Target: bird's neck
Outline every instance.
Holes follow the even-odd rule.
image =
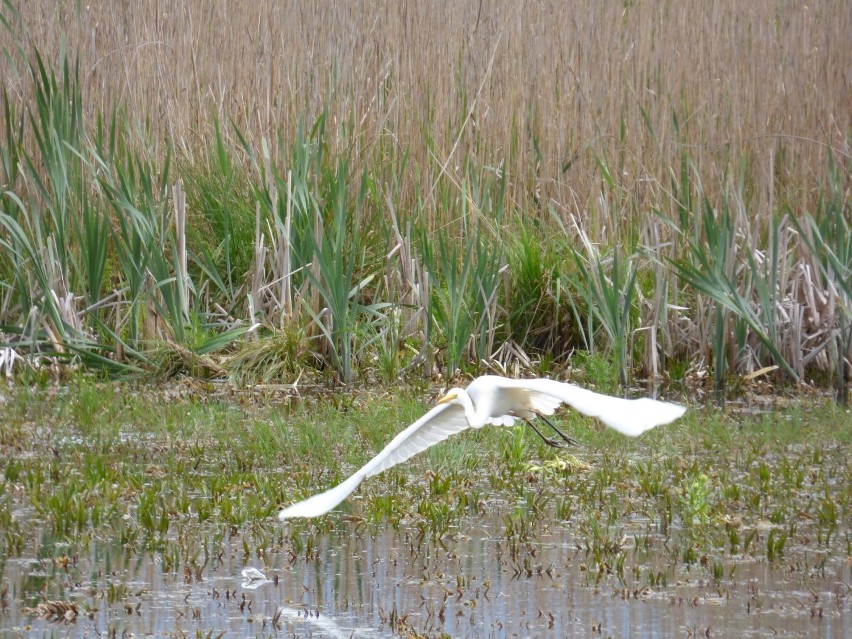
[[[480,414],[469,395],[466,393],[459,397],[460,402],[464,409],[466,419],[471,428],[481,428],[486,424],[487,416]]]

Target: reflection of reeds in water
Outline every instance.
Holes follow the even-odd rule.
[[[20,611],[24,614],[36,616],[53,623],[71,623],[77,620],[78,613],[78,609],[75,603],[64,601],[47,601],[37,605],[35,608],[21,608]]]

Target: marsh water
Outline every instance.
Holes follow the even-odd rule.
[[[328,517],[279,523],[276,509],[349,473],[361,453],[362,459],[421,406],[398,402],[359,411],[318,403],[286,416],[215,403],[171,401],[125,393],[119,402],[105,403],[99,387],[60,398],[27,397],[6,404],[8,420],[0,420],[0,637],[261,637],[300,638],[402,637],[415,639],[561,637],[852,637],[852,426],[848,414],[829,405],[815,414],[813,402],[792,404],[762,420],[736,422],[715,411],[634,441],[589,429],[573,431],[586,440],[572,451],[552,451],[522,429],[490,429],[449,440],[397,469],[369,479]],[[368,438],[377,424],[391,424],[373,443]]]
[[[414,530],[343,522],[329,533],[316,537],[310,559],[295,559],[285,553],[270,552],[262,557],[246,556],[240,535],[211,538],[206,566],[202,557],[194,570],[166,571],[160,552],[134,552],[108,542],[91,540],[85,553],[63,557],[61,540],[46,538],[33,540],[33,552],[0,563],[0,586],[6,589],[0,623],[1,637],[197,636],[334,638],[410,636],[491,637],[851,637],[852,627],[849,598],[850,568],[849,558],[830,560],[808,553],[776,565],[754,560],[737,560],[733,577],[716,584],[697,563],[692,573],[649,563],[646,569],[672,573],[672,581],[655,587],[633,588],[589,568],[586,556],[568,529],[549,529],[531,542],[514,544],[501,537],[505,526],[499,521],[468,519],[461,528],[438,539],[423,538]],[[47,618],[22,611],[47,600],[78,601],[75,618]],[[629,556],[636,543],[625,530],[621,541]],[[266,579],[242,577],[243,569],[255,567]]]

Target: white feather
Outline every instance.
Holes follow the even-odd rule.
[[[623,434],[635,437],[656,426],[671,422],[683,415],[687,408],[683,405],[644,398],[629,400],[595,393],[575,385],[548,379],[532,379],[518,380],[489,376],[489,380],[496,386],[526,390],[532,404],[540,413],[547,415],[553,414],[554,408],[563,403],[587,416],[598,418],[601,422]]]
[[[585,415],[595,417],[611,428],[630,436],[637,436],[649,429],[678,419],[686,410],[685,406],[645,398],[629,400],[601,395],[574,385],[547,379],[516,380],[494,376],[483,376],[473,380],[466,390],[453,389],[422,417],[400,433],[376,456],[345,481],[333,488],[283,509],[279,514],[280,519],[319,516],[329,511],[350,495],[363,480],[403,462],[454,434],[470,428],[480,428],[487,424],[511,426],[518,419],[531,419],[538,415],[551,415],[564,403]]]
[[[336,506],[350,495],[362,481],[407,460],[412,456],[469,427],[464,415],[464,409],[454,404],[439,404],[395,437],[382,451],[345,481],[333,488],[283,509],[278,515],[281,520],[298,517],[314,517],[324,514]]]

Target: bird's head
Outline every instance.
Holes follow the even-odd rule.
[[[462,390],[458,388],[454,388],[449,390],[446,394],[439,399],[437,405],[449,403],[455,400],[458,400],[462,391]]]

